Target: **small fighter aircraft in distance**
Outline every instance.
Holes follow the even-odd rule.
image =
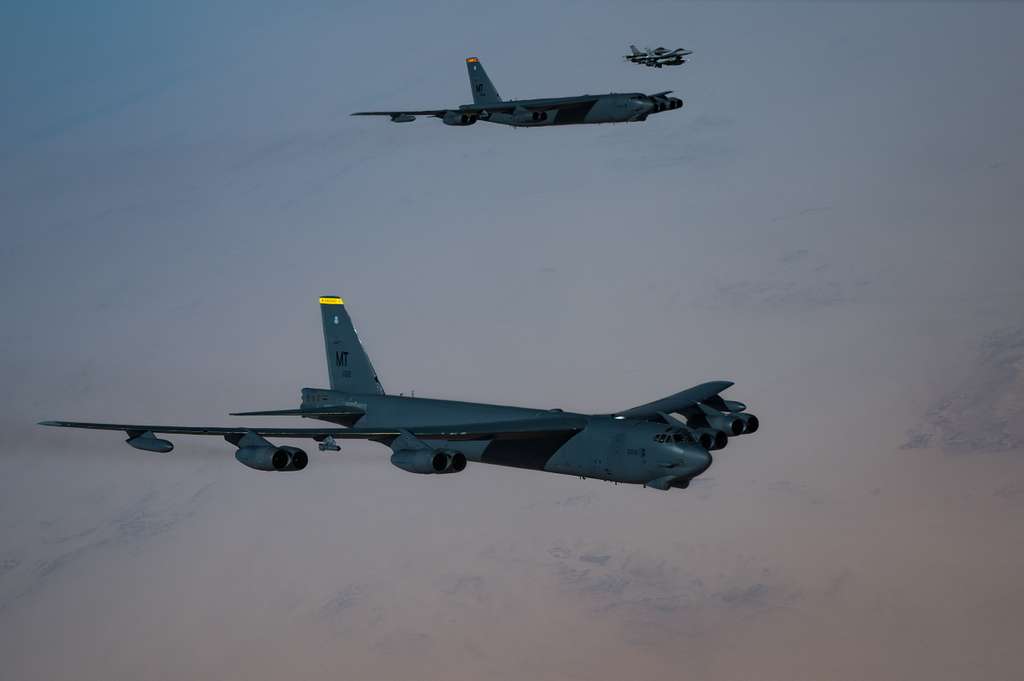
[[[652,114],[683,107],[682,99],[668,96],[672,90],[651,94],[638,93],[616,93],[522,100],[502,100],[477,57],[469,57],[466,62],[473,100],[473,104],[465,104],[454,108],[427,110],[400,110],[357,112],[352,116],[387,116],[394,123],[413,122],[418,115],[440,118],[445,125],[466,126],[482,121],[518,127],[533,127],[555,125],[643,122]]]
[[[530,408],[386,394],[354,327],[343,300],[337,296],[322,296],[320,304],[330,388],[302,388],[300,408],[232,414],[239,416],[297,416],[327,422],[327,427],[230,426],[222,427],[47,421],[40,425],[125,432],[129,446],[149,452],[166,453],[173,449],[172,443],[156,434],[219,436],[236,448],[235,458],[247,467],[261,471],[300,471],[310,462],[307,453],[298,447],[272,444],[267,438],[313,439],[321,451],[339,451],[338,439],[370,440],[391,448],[390,463],[407,472],[423,474],[446,474],[464,471],[468,461],[642,485],[660,490],[683,488],[712,465],[711,451],[723,449],[733,437],[757,432],[760,421],[739,402],[723,399],[719,394],[734,384],[728,381],[706,382],[658,400],[612,413],[586,414],[546,408]]]
[[[624,59],[630,62],[656,68],[661,68],[668,65],[680,65],[686,63],[685,57],[693,54],[692,50],[687,50],[683,48],[679,48],[672,50],[663,47],[659,47],[652,49],[639,50],[635,45],[630,45],[631,50],[631,54],[625,55]]]

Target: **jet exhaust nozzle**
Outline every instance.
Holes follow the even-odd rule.
[[[250,446],[240,447],[235,454],[236,460],[248,467],[257,470],[271,472],[300,471],[308,466],[308,454],[299,448],[287,446],[277,447],[270,445],[268,446]]]
[[[391,463],[397,467],[408,472],[420,474],[445,474],[461,472],[467,466],[467,459],[463,453],[443,449],[417,449],[413,450],[398,450],[391,455]]]
[[[744,421],[744,434],[751,434],[756,432],[759,428],[759,421],[758,417],[752,414],[741,413],[736,416]]]
[[[703,448],[708,451],[713,451],[723,449],[728,445],[729,437],[725,432],[712,428],[699,428],[693,430],[697,443]]]

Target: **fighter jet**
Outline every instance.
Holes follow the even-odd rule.
[[[687,61],[684,57],[691,55],[693,51],[682,48],[671,50],[663,47],[649,48],[642,51],[638,49],[635,45],[630,45],[631,53],[623,57],[626,61],[651,67],[660,68],[667,65],[679,65],[683,64]]]
[[[757,432],[760,421],[742,403],[723,399],[720,394],[734,384],[725,380],[704,383],[652,402],[612,413],[586,414],[553,409],[518,407],[386,394],[371,361],[357,335],[342,297],[324,296],[319,298],[330,388],[302,388],[299,408],[243,412],[233,416],[299,416],[332,424],[313,428],[265,426],[186,426],[58,421],[42,421],[40,425],[125,432],[129,446],[148,452],[169,453],[174,445],[158,434],[220,436],[235,448],[235,459],[252,470],[281,472],[305,470],[310,460],[306,452],[298,447],[273,444],[267,438],[306,439],[318,442],[319,451],[340,451],[338,440],[360,439],[380,443],[391,449],[390,463],[403,470],[419,474],[451,474],[463,471],[469,461],[640,485],[660,490],[683,488],[712,465],[711,451],[723,449],[733,437]]]
[[[543,99],[517,100],[502,100],[477,57],[470,57],[466,61],[474,104],[462,105],[454,109],[356,112],[352,116],[389,116],[392,122],[401,123],[414,121],[418,115],[440,118],[447,125],[466,126],[483,121],[519,127],[533,127],[555,125],[631,122],[642,122],[651,114],[683,107],[683,100],[667,96],[673,91],[665,91],[650,95],[639,93],[616,93]]]

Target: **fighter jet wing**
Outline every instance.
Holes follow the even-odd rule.
[[[222,436],[226,438],[240,437],[252,432],[264,437],[275,437],[322,440],[326,438],[372,440],[387,443],[399,436],[407,433],[424,440],[476,440],[521,439],[559,435],[570,436],[583,429],[587,422],[584,416],[553,416],[501,422],[412,427],[406,426],[371,428],[293,428],[245,426],[227,427],[187,426],[56,421],[43,421],[38,425],[86,429],[123,431],[133,438],[146,433]]]
[[[627,418],[645,418],[658,415],[662,413],[683,413],[705,401],[710,400],[734,384],[730,381],[712,381],[695,386],[672,395],[646,404],[615,413],[613,416]]]

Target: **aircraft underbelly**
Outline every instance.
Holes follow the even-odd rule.
[[[587,113],[584,122],[587,123],[600,123],[625,122],[629,120],[632,114],[619,104],[618,99],[606,98],[598,101]]]
[[[431,446],[459,451],[470,461],[622,482],[641,483],[649,481],[658,471],[651,471],[646,458],[635,453],[644,451],[650,437],[645,434],[639,443],[617,434],[622,423],[608,419],[591,419],[587,428],[578,433],[532,437],[526,435],[487,440],[423,440]],[[385,395],[352,395],[334,394],[332,401],[357,406],[367,414],[357,422],[359,427],[384,426],[399,423],[411,428],[459,423],[488,423],[553,415],[551,411],[507,406]]]
[[[568,102],[548,111],[548,117],[542,121],[519,122],[512,113],[494,112],[486,119],[481,120],[518,127],[538,127],[563,125],[626,122],[633,120],[635,113],[625,108],[623,96],[611,95],[582,101]]]
[[[645,461],[637,460],[626,455],[624,436],[604,432],[600,424],[592,424],[588,429],[570,440],[551,457],[544,469],[549,472],[629,483],[644,483],[653,476]]]

